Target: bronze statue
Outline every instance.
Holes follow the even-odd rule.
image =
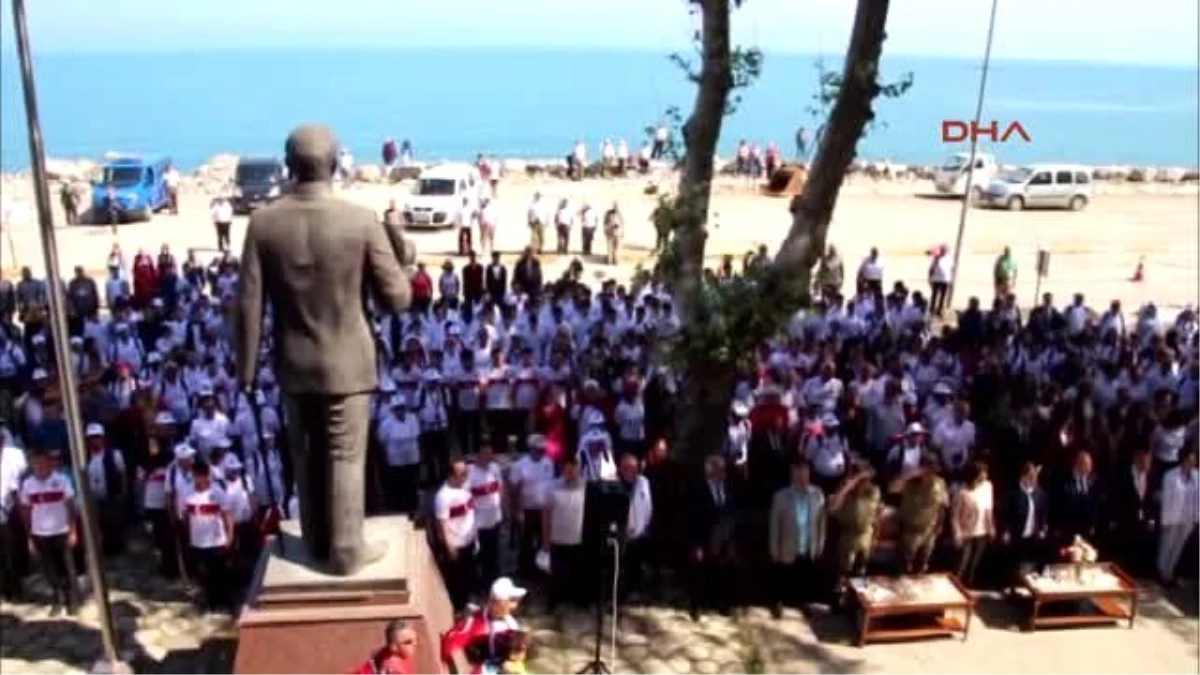
[[[334,575],[349,575],[385,555],[387,543],[363,541],[364,477],[371,393],[377,388],[375,345],[364,301],[369,293],[383,311],[403,311],[410,303],[410,285],[404,267],[415,255],[398,230],[384,226],[373,211],[332,196],[332,184],[339,146],[329,129],[309,124],[293,131],[286,141],[286,162],[293,184],[285,197],[251,215],[242,255],[235,320],[239,384],[245,391],[254,387],[265,305],[272,307],[275,368],[284,397],[286,427],[299,492],[301,532],[308,551]]]

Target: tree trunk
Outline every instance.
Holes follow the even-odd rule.
[[[694,107],[682,130],[686,149],[678,192],[674,203],[671,277],[667,280],[674,293],[685,337],[688,327],[704,323],[703,280],[707,220],[716,152],[729,94],[733,87],[730,27],[731,4],[729,0],[703,0],[699,2],[702,21],[701,33],[702,63]],[[699,461],[719,448],[726,431],[728,398],[735,371],[733,365],[713,361],[708,355],[687,350],[685,361],[687,376],[680,396],[684,411],[677,423],[677,451],[685,458]]]
[[[846,56],[841,86],[820,141],[815,159],[802,193],[794,198],[790,206],[793,217],[792,226],[777,255],[765,291],[785,306],[799,307],[806,305],[810,297],[812,271],[825,249],[828,230],[839,192],[848,169],[855,156],[856,145],[873,117],[872,102],[879,92],[878,69],[890,0],[858,0],[854,24]]]
[[[701,294],[706,236],[705,228],[708,212],[714,168],[714,157],[719,139],[728,97],[733,85],[730,28],[730,0],[702,0],[700,4],[702,21],[701,34],[702,64],[694,107],[682,129],[686,149],[675,204],[672,248],[675,259],[673,286],[683,322],[695,317]]]

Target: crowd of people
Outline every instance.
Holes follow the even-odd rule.
[[[504,574],[544,589],[548,606],[596,602],[594,578],[604,555],[585,541],[584,518],[589,482],[625,485],[629,506],[622,553],[622,597],[633,601],[660,598],[668,577],[681,580],[693,616],[753,602],[839,604],[844,581],[869,569],[919,574],[932,569],[954,570],[968,587],[1011,586],[1020,571],[1053,561],[1059,549],[1079,536],[1136,572],[1171,584],[1200,517],[1200,478],[1196,469],[1199,325],[1191,306],[1169,320],[1148,304],[1129,325],[1119,302],[1096,312],[1081,294],[1061,305],[1048,295],[1026,316],[1010,289],[1016,266],[997,263],[997,296],[989,311],[972,297],[954,326],[935,331],[927,295],[897,283],[887,290],[882,255],[873,250],[846,289],[839,255],[831,249],[818,270],[818,299],[758,353],[757,368],[740,373],[720,450],[700,466],[672,452],[679,391],[689,374],[671,369],[662,354],[682,331],[670,294],[658,283],[636,289],[608,281],[595,290],[583,283],[578,262],[559,280],[544,280],[534,246],[509,269],[496,252],[486,269],[472,256],[460,273],[448,266],[435,286],[422,263],[412,276],[412,306],[394,315],[369,310],[375,331],[378,371],[367,476],[369,510],[426,518],[454,606],[464,611]],[[267,357],[251,396],[234,386],[229,319],[239,267],[229,251],[206,265],[192,256],[179,263],[166,244],[156,257],[140,250],[129,263],[114,246],[107,280],[91,280],[80,267],[66,284],[71,363],[56,363],[46,318],[46,282],[23,270],[21,280],[0,282],[0,419],[4,420],[0,480],[4,596],[19,595],[30,549],[54,591],[52,611],[74,610],[79,541],[77,498],[56,371],[67,366],[75,373],[86,426],[87,482],[98,507],[104,554],[118,555],[129,530],[145,526],[157,551],[160,574],[198,581],[208,605],[234,607],[271,521],[297,512],[291,462],[283,443],[279,388]],[[261,352],[273,355],[269,329]]]

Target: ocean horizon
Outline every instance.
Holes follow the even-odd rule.
[[[109,151],[167,155],[189,170],[219,153],[280,155],[286,133],[300,122],[317,121],[329,125],[360,162],[376,162],[383,138],[410,139],[419,161],[471,160],[480,152],[507,158],[563,157],[577,138],[583,138],[594,157],[603,138],[626,139],[635,153],[647,126],[657,122],[668,105],[690,110],[695,89],[663,53],[636,50],[490,49],[239,50],[35,55],[34,64],[46,151],[51,158],[99,157]],[[1196,67],[1053,61],[993,60],[982,120],[1020,124],[1031,139],[980,145],[1006,163],[1063,162],[1196,167],[1200,162],[1200,114]],[[859,157],[908,163],[935,163],[968,146],[941,141],[942,120],[969,120],[975,113],[980,60],[885,55],[882,78],[890,82],[911,71],[915,82],[903,98],[876,101],[877,124],[859,146]],[[840,55],[768,54],[758,83],[741,93],[742,103],[725,125],[719,152],[729,156],[741,138],[765,145],[774,140],[790,158],[797,126],[818,127],[806,111],[816,89],[816,60],[840,69]],[[19,69],[14,56],[0,57],[0,169],[13,172],[29,165]]]

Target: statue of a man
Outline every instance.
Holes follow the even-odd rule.
[[[241,260],[235,323],[238,384],[246,391],[254,386],[266,303],[272,308],[275,368],[284,398],[286,425],[300,499],[302,537],[310,553],[334,575],[349,575],[384,556],[388,542],[364,542],[364,477],[371,395],[377,387],[375,344],[365,308],[368,293],[384,311],[403,311],[410,303],[410,284],[403,266],[414,254],[397,231],[385,227],[371,210],[332,196],[332,181],[338,164],[338,144],[331,132],[322,126],[301,126],[286,141],[286,162],[293,185],[284,197],[251,215]]]

